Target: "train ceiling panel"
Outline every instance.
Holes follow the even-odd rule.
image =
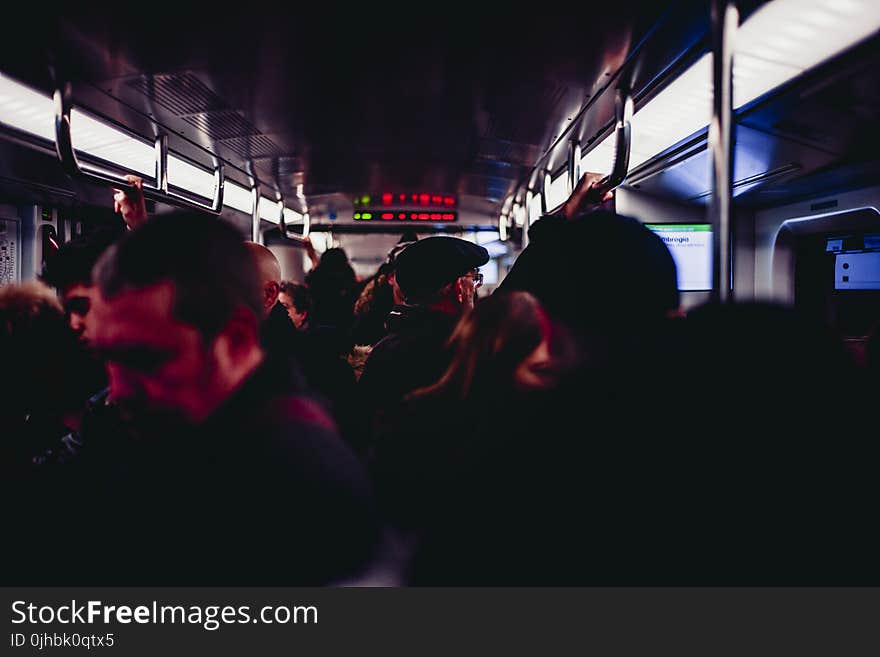
[[[640,0],[612,12],[571,8],[572,17],[538,6],[531,21],[518,12],[470,4],[464,9],[445,5],[432,20],[415,20],[405,13],[379,15],[374,7],[344,10],[276,3],[226,10],[213,6],[65,6],[58,15],[21,20],[21,30],[1,45],[5,71],[47,93],[57,78],[69,78],[93,109],[146,135],[150,120],[159,121],[175,138],[171,148],[204,163],[206,149],[231,163],[230,178],[244,185],[248,170],[289,197],[303,184],[305,195],[350,194],[369,188],[443,189],[490,199],[492,212],[578,113],[588,93],[607,81],[607,74],[665,9],[654,2]]]

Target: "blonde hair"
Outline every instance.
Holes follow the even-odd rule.
[[[55,293],[45,284],[34,281],[20,284],[13,284],[0,287],[0,329],[4,335],[10,335],[14,332],[32,324],[40,317],[47,314],[52,315],[63,316],[63,308]]]

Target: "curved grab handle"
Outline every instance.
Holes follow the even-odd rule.
[[[289,234],[283,231],[284,239],[289,241],[294,242],[301,244],[306,244],[306,239],[304,236],[296,234]]]
[[[72,103],[69,88],[65,90],[56,89],[53,97],[55,109],[55,138],[56,153],[65,172],[73,177],[104,186],[108,186],[135,191],[135,187],[122,177],[113,175],[103,171],[85,171],[80,164],[73,145],[71,131],[71,119]],[[169,190],[167,179],[167,139],[161,135],[155,141],[156,159],[156,187],[145,185],[142,191],[145,197],[161,202],[187,208],[193,208],[217,214],[222,210],[224,176],[222,163],[218,161],[214,171],[215,186],[214,197],[210,204],[203,204]]]
[[[291,233],[293,234],[287,232],[287,226],[283,217],[283,211],[282,214],[282,219],[279,225],[281,236],[286,240],[303,244],[306,242],[306,236],[301,234]]]
[[[297,234],[295,233],[291,234],[287,232],[287,228],[286,220],[284,216],[284,211],[283,200],[278,201],[282,204],[281,211],[281,215],[279,225],[279,231],[283,239],[301,244],[305,244],[308,231],[308,221],[304,218],[303,234]]]
[[[134,186],[129,183],[124,178],[110,175],[104,172],[86,172],[81,167],[73,146],[71,134],[71,115],[72,105],[70,101],[69,93],[56,90],[53,97],[55,109],[55,138],[56,153],[65,172],[72,176],[81,178],[90,182],[134,190]]]
[[[593,186],[600,198],[623,183],[627,176],[629,165],[631,141],[631,123],[633,112],[633,101],[628,91],[619,88],[615,101],[615,134],[616,140],[614,165],[611,173]]]

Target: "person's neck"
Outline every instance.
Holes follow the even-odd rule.
[[[462,314],[462,306],[447,298],[445,298],[423,307],[427,310],[437,312],[456,317]]]
[[[211,395],[203,406],[190,416],[195,424],[200,424],[209,418],[214,413],[229,399],[233,396],[262,364],[265,359],[265,354],[259,346],[255,345],[238,358],[233,367],[219,383],[215,390],[215,394]]]

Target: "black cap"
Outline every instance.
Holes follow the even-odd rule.
[[[461,239],[449,237],[429,237],[409,245],[396,257],[397,282],[405,298],[409,301],[432,294],[470,271],[487,263],[489,259],[488,251],[483,247]]]

